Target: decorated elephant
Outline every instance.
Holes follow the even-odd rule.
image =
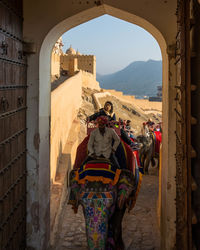
[[[108,159],[100,158],[85,162],[84,160],[87,155],[87,144],[90,136],[89,134],[78,147],[74,168],[70,174],[70,195],[68,204],[71,204],[75,212],[77,211],[79,205],[82,206],[85,218],[88,249],[108,250],[115,249],[124,249],[124,246],[122,238],[122,221],[126,208],[131,209],[134,207],[139,190],[141,181],[141,177],[138,166],[138,162],[132,149],[121,139],[121,142],[117,149],[116,154],[120,167],[120,169],[115,167]]]
[[[156,157],[158,160],[158,165],[159,163],[159,157],[160,149],[160,145],[162,141],[162,135],[160,131],[151,131],[147,133],[149,134],[144,135],[140,135],[137,137],[137,141],[140,143],[142,143],[142,146],[139,151],[140,162],[142,167],[144,171],[144,174],[148,174],[148,171],[150,163],[151,161],[152,166],[154,166],[156,165],[155,160]]]
[[[152,159],[154,148],[153,138],[150,136],[148,137],[143,135],[139,135],[137,138],[137,141],[142,144],[141,149],[140,147],[139,154],[140,162],[144,172],[144,174],[148,174],[149,165]]]
[[[110,162],[101,159],[96,161],[89,162],[78,170],[73,170],[70,174],[70,186],[71,188],[69,201],[68,203],[72,205],[75,211],[77,210],[79,205],[82,205],[85,219],[88,245],[88,249],[123,249],[123,243],[121,235],[121,223],[126,207],[131,198],[134,199],[136,188],[134,174],[129,170],[120,170],[113,167]]]

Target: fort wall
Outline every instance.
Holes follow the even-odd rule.
[[[94,89],[100,91],[101,87],[100,89],[99,83],[94,76],[94,75],[88,72],[86,72],[82,70],[81,69],[82,81],[82,86],[86,88],[89,88]]]
[[[77,59],[77,66],[78,70],[82,70],[90,73],[94,75],[95,79],[96,77],[96,57],[92,55],[72,55],[64,54],[60,56],[60,67],[64,70],[68,71],[69,69],[70,61],[75,58]]]
[[[51,171],[51,179],[54,183],[56,174],[58,163],[64,151],[67,141],[72,124],[74,120],[77,116],[78,111],[81,106],[82,102],[82,87],[93,89],[100,90],[99,83],[94,79],[93,75],[89,73],[84,71],[79,71],[75,76],[71,77],[62,83],[61,85],[51,92],[51,155],[50,159]]]
[[[51,64],[51,76],[55,76],[60,77],[60,55],[58,54],[52,53]]]
[[[51,149],[50,160],[51,172],[50,170],[51,181],[54,182],[57,168],[59,160],[63,152],[69,133],[73,121],[76,117],[82,102],[81,96],[82,92],[82,76],[81,72],[68,79],[62,84],[57,88],[51,92],[51,139],[50,137],[51,143]]]

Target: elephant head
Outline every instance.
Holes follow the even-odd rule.
[[[148,137],[141,135],[137,137],[137,141],[141,143],[142,143],[143,146],[140,148],[139,153],[140,161],[144,171],[144,173],[148,174],[148,170],[150,162],[151,161],[154,149],[154,144],[152,136],[148,136]]]
[[[80,184],[77,180],[77,171],[73,170],[70,174],[70,186],[71,188],[69,201],[68,203],[72,205],[75,211],[77,210],[79,204],[82,205],[85,219],[86,226],[86,230],[88,245],[88,249],[106,249],[108,244],[114,244],[114,238],[116,239],[112,233],[113,232],[108,232],[110,229],[109,225],[109,221],[115,211],[117,206],[118,210],[123,208],[130,194],[134,192],[134,178],[132,173],[128,170],[121,170],[116,184],[108,183],[103,183],[103,181],[90,181],[86,180],[84,184]]]

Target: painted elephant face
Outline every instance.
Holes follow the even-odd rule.
[[[107,238],[108,232],[108,222],[110,218],[114,211],[116,200],[117,194],[117,190],[116,186],[114,186],[107,184],[103,184],[100,182],[92,182],[94,183],[89,183],[82,187],[80,193],[80,204],[82,205],[84,213],[86,225],[86,229],[88,244],[89,249],[106,249]]]
[[[135,183],[133,174],[128,170],[122,170],[118,181],[117,185],[105,184],[99,181],[100,182],[95,181],[91,182],[87,181],[85,184],[78,184],[75,178],[75,171],[70,172],[70,184],[71,190],[68,204],[72,204],[75,211],[80,203],[82,205],[85,218],[86,225],[86,229],[88,244],[88,248],[92,250],[96,249],[101,250],[106,249],[106,245],[108,244],[108,226],[110,218],[113,214],[117,205],[119,209],[124,208],[124,205],[130,195],[134,190]],[[112,241],[112,236],[109,240]]]

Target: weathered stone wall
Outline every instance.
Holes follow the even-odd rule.
[[[60,56],[57,54],[52,53],[51,66],[51,76],[58,76],[59,78],[60,74]]]
[[[65,70],[69,70],[70,61],[75,58],[77,59],[78,69],[81,70],[85,71],[94,75],[95,79],[96,77],[96,57],[92,55],[70,55],[64,54],[60,56],[60,64],[62,69]]]
[[[78,68],[81,70],[83,70],[90,73],[94,75],[96,79],[96,57],[92,55],[79,55],[77,56],[78,62]]]
[[[92,74],[84,71],[81,71],[82,75],[82,84],[83,84],[82,86],[86,88],[96,89],[96,90],[100,91],[100,88],[99,83],[100,82],[96,81],[96,77]]]
[[[69,67],[70,57],[65,55],[61,55],[60,58],[60,67],[64,70],[69,70]]]
[[[82,82],[81,73],[78,74],[70,78],[57,88],[51,93],[51,143],[50,164],[51,170],[50,177],[53,182],[56,174],[57,165],[60,157],[63,151],[68,137],[72,122],[76,118],[79,107],[80,109],[82,98],[81,100],[82,86]]]
[[[69,133],[70,128],[73,121],[76,117],[79,109],[81,105],[81,101],[82,87],[100,90],[99,84],[94,78],[92,74],[82,71],[81,71],[74,76],[68,79],[57,88],[51,92],[51,143],[50,162],[51,168],[50,172],[52,183],[55,179],[56,171],[58,162],[66,144]]]

